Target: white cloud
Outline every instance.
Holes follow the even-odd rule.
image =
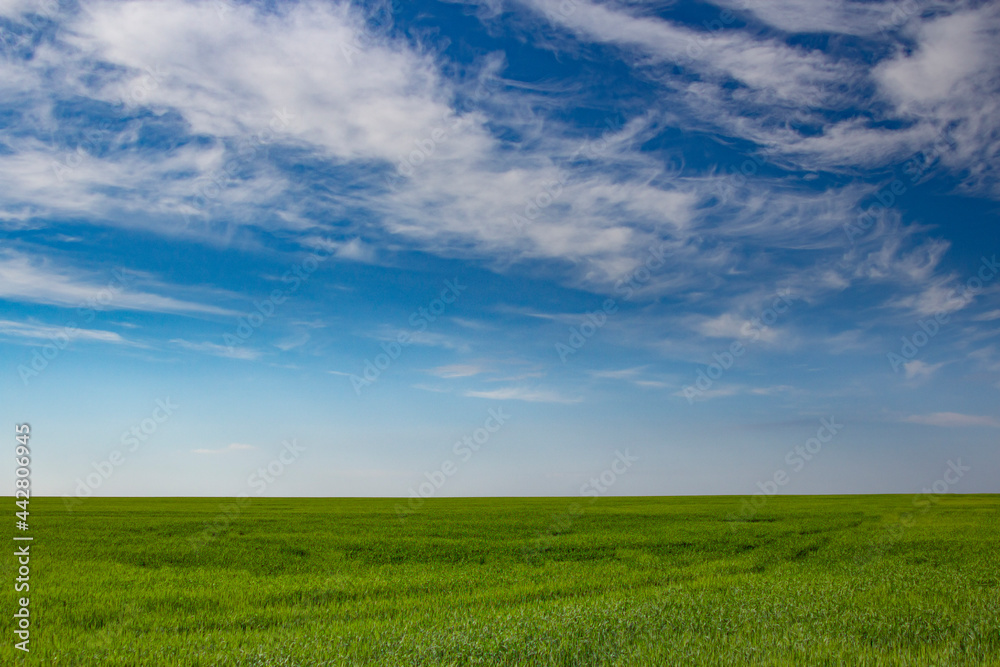
[[[732,313],[724,313],[713,318],[703,318],[694,325],[695,330],[705,336],[713,338],[727,338],[738,339],[743,335],[742,330],[748,321]]]
[[[614,370],[605,370],[599,371],[593,370],[588,373],[595,378],[605,379],[632,380],[636,378],[645,370],[645,366],[634,367]]]
[[[311,339],[311,335],[305,331],[299,331],[274,342],[274,346],[283,351],[288,351],[303,346]]]
[[[94,282],[94,277],[72,268],[57,265],[50,259],[34,257],[15,251],[0,251],[0,298],[15,301],[49,304],[63,307],[124,310],[222,315],[236,315],[233,311],[217,307],[129,289],[124,283],[126,279],[111,277],[104,285]]]
[[[254,360],[260,357],[260,352],[251,348],[239,346],[227,346],[209,342],[192,342],[181,339],[171,339],[170,343],[186,350],[208,354],[227,358],[245,360]]]
[[[471,320],[466,318],[456,317],[452,317],[450,320],[461,327],[473,330],[480,331],[490,330],[494,328],[494,326],[479,320]]]
[[[138,344],[123,338],[118,333],[110,331],[70,327],[58,327],[6,320],[0,320],[0,335],[3,335],[44,340],[61,340],[65,337],[66,339],[129,345],[138,345]]]
[[[387,327],[381,327],[373,337],[382,341],[391,342],[397,341],[400,335],[405,334],[409,336],[409,344],[431,347],[438,347],[451,350],[468,351],[469,347],[468,343],[456,337],[441,333],[424,330],[425,331],[398,329]]]
[[[949,314],[963,309],[974,299],[970,293],[961,290],[953,282],[954,281],[940,281],[925,288],[916,294],[896,299],[893,303],[898,307],[911,309],[919,315],[927,316],[939,314]]]
[[[686,396],[683,390],[676,391],[672,396],[682,397],[691,400],[700,401],[733,396],[741,394],[746,392],[746,388],[738,385],[721,385],[709,389],[700,391],[691,397]]]
[[[375,262],[375,248],[356,237],[347,241],[339,242],[317,237],[304,238],[303,244],[309,247],[317,248],[331,253],[338,258],[368,263]]]
[[[986,3],[978,8],[936,17],[920,24],[916,29],[917,49],[900,49],[895,57],[880,64],[872,73],[885,96],[894,103],[902,116],[934,128],[939,137],[935,151],[942,162],[957,171],[967,170],[963,179],[966,187],[984,190],[1000,197],[1000,180],[997,175],[1000,164],[1000,62],[996,58],[997,34],[1000,29],[1000,5]]]
[[[861,329],[851,329],[832,336],[828,337],[822,341],[823,347],[831,353],[836,354],[852,351],[872,349],[875,343],[874,339],[867,336],[865,330]]]
[[[754,318],[745,318],[731,312],[727,312],[714,317],[697,317],[691,319],[690,324],[693,330],[708,338],[725,339],[737,341],[751,340],[755,342],[775,343],[784,335],[782,331],[774,326],[763,325],[759,314]]]
[[[750,388],[749,393],[755,395],[760,395],[769,396],[781,393],[796,392],[796,387],[789,385],[774,385],[776,386],[758,387]]]
[[[973,318],[974,321],[992,321],[1000,319],[1000,309],[985,312],[978,315]]]
[[[559,0],[526,0],[526,4],[535,8],[550,20],[593,40],[637,48],[664,61],[695,67],[707,73],[727,75],[775,100],[793,100],[797,102],[815,102],[827,96],[823,88],[842,74],[839,66],[818,52],[788,46],[776,40],[756,39],[741,31],[699,31],[656,18],[636,16],[585,0],[573,0],[572,11],[564,11]]]
[[[618,45],[627,63],[676,92],[703,127],[719,127],[727,134],[756,142],[771,161],[787,160],[800,168],[846,170],[897,163],[920,151],[930,152],[956,172],[971,171],[971,183],[1000,196],[1000,129],[998,125],[1000,65],[994,55],[1000,11],[988,2],[975,9],[955,8],[952,14],[937,13],[925,18],[909,2],[877,3],[784,0],[748,5],[740,0],[723,0],[721,4],[751,14],[766,23],[791,32],[840,32],[886,40],[900,28],[918,43],[916,51],[899,42],[896,54],[875,65],[830,50],[826,53],[793,46],[755,30],[741,30],[714,18],[704,23],[717,25],[706,30],[634,13],[613,2],[522,0],[552,22],[572,32],[581,39]],[[871,114],[853,114],[844,120],[830,121],[826,112],[852,109],[870,110]],[[874,85],[892,105],[888,110],[872,104],[868,93]],[[700,73],[697,79],[670,71],[675,64]],[[728,76],[744,85],[734,90],[726,85]],[[794,126],[810,126],[821,130],[802,132]],[[893,129],[874,121],[894,121]]]
[[[671,384],[662,380],[652,379],[643,375],[648,366],[638,366],[634,367],[614,370],[592,370],[588,372],[593,378],[625,381],[637,386],[649,389],[660,389],[672,386]]]
[[[262,161],[260,148],[275,143],[276,134],[334,159],[393,161],[434,123],[451,114],[432,59],[390,44],[373,44],[351,61],[341,48],[357,41],[360,22],[346,4],[296,3],[268,15],[246,4],[227,5],[224,19],[215,4],[187,2],[97,2],[67,20],[52,46],[43,45],[34,59],[19,66],[23,90],[32,89],[41,115],[48,113],[42,92],[98,99],[113,104],[125,98],[158,114],[179,113],[191,133],[218,139],[213,143],[191,142],[167,152],[119,150],[106,154],[47,146],[39,141],[19,139],[12,154],[0,155],[0,177],[8,186],[2,199],[9,211],[34,206],[43,212],[88,213],[115,224],[145,226],[160,233],[224,237],[249,217],[244,213],[287,197],[291,182]],[[356,241],[346,243],[338,254],[345,258],[368,259],[368,250]],[[291,212],[271,207],[272,224],[302,225]],[[226,211],[226,223],[215,225],[211,219],[216,209]],[[49,65],[60,68],[62,76],[54,81],[46,80]],[[225,147],[224,141],[250,146],[250,154]],[[253,172],[232,177],[225,171],[232,165]],[[267,216],[257,216],[256,224],[267,224]],[[115,131],[101,134],[115,140]]]
[[[440,89],[441,84],[431,59],[386,42],[372,44],[354,56],[345,55],[344,48],[359,41],[360,17],[345,4],[296,3],[266,14],[249,5],[234,4],[223,18],[210,3],[178,2],[96,3],[78,18],[69,41],[80,50],[129,69],[138,78],[151,65],[162,75],[146,96],[145,104],[180,110],[195,132],[216,136],[236,136],[267,130],[276,110],[288,110],[292,117],[288,129],[303,140],[326,147],[330,154],[346,158],[373,157],[392,160],[424,130],[450,113]]]
[[[432,375],[445,379],[461,378],[474,376],[485,372],[485,369],[481,366],[473,364],[452,364],[434,368],[429,371]]]
[[[466,391],[464,396],[500,400],[515,400],[531,402],[570,404],[581,402],[581,398],[566,397],[554,391],[521,387],[509,387],[492,390],[482,391]]]
[[[0,0],[0,16],[17,19],[25,12],[39,9],[43,3],[31,0]]]
[[[137,104],[158,118],[180,117],[186,131],[203,139],[162,153],[138,152],[127,142],[106,154],[85,156],[81,164],[57,178],[51,164],[66,152],[34,138],[19,138],[0,160],[0,178],[11,185],[0,197],[0,213],[19,225],[52,210],[153,231],[228,241],[250,224],[295,233],[308,248],[329,219],[353,220],[330,248],[340,260],[375,262],[377,252],[415,245],[442,256],[474,258],[499,271],[533,261],[572,286],[606,293],[661,242],[669,260],[641,290],[645,298],[703,290],[705,275],[712,275],[714,295],[743,279],[753,247],[840,252],[842,229],[864,192],[854,185],[806,192],[786,178],[754,176],[748,186],[735,188],[723,174],[694,174],[666,166],[662,155],[642,149],[669,124],[725,130],[725,137],[754,140],[772,162],[810,168],[884,161],[926,143],[935,132],[927,122],[892,131],[853,118],[832,125],[819,112],[842,111],[859,102],[855,93],[839,90],[872,83],[868,71],[840,55],[797,46],[754,30],[703,31],[608,4],[574,0],[572,12],[561,12],[555,0],[523,2],[579,38],[616,45],[630,65],[664,87],[666,100],[596,138],[535,110],[534,97],[501,79],[502,58],[485,58],[466,79],[447,76],[436,56],[400,38],[362,36],[360,15],[347,4],[294,3],[266,13],[251,5],[227,4],[224,18],[210,2],[100,2],[67,20],[57,39],[40,49],[36,62],[21,64],[16,80],[42,111],[61,95],[115,102],[141,90]],[[232,145],[265,132],[268,147],[295,150],[352,176],[317,199],[261,154],[243,162]],[[785,29],[827,21],[845,33],[891,8],[824,2],[812,13],[801,4],[786,1]],[[829,271],[809,289],[814,293],[848,288],[850,281],[875,275]],[[701,324],[707,336],[733,332],[737,310]],[[471,107],[457,103],[480,79],[497,83]],[[756,275],[785,271],[778,261],[762,255],[751,260]],[[221,173],[224,186],[200,209],[193,199]],[[425,334],[414,342],[458,348],[453,339]],[[782,26],[775,7],[754,10],[762,21]],[[918,36],[931,54],[941,41],[931,28]],[[886,64],[886,81],[905,80],[904,62],[898,72]],[[230,179],[224,170],[235,162],[248,173]],[[55,63],[66,70],[58,81],[44,78]],[[400,164],[403,173],[387,188],[385,174]],[[792,127],[819,124],[823,131],[802,133]],[[697,76],[670,74],[676,62]],[[901,280],[906,266],[898,264],[888,277]],[[226,222],[215,224],[212,213],[225,210]],[[511,221],[516,214],[531,220],[521,227]],[[47,125],[59,121],[39,111]],[[667,111],[680,104],[688,113]]]
[[[727,385],[719,385],[690,396],[685,395],[684,390],[680,390],[672,394],[673,396],[682,397],[691,401],[703,401],[740,395],[769,396],[786,393],[793,393],[799,391],[796,387],[789,385],[779,385],[756,387],[737,384],[729,384]]]
[[[912,53],[902,52],[896,57],[879,65],[875,73],[876,78],[890,96],[896,100],[902,110],[946,101],[961,92],[959,88],[975,75],[993,66],[990,49],[996,47],[995,34],[991,34],[992,14],[989,10],[960,12],[923,24],[918,31],[919,47]]]
[[[410,386],[414,387],[413,388],[434,393],[449,393],[448,389],[443,387],[439,387],[422,383],[417,383]]]
[[[972,415],[950,412],[939,412],[923,415],[913,415],[903,418],[904,422],[946,427],[975,427],[980,426],[1000,428],[1000,421],[993,417]]]
[[[465,82],[445,79],[432,57],[407,44],[384,38],[359,38],[360,18],[345,5],[295,4],[265,15],[249,5],[233,5],[223,21],[211,4],[184,2],[96,3],[72,20],[46,57],[71,66],[59,92],[114,102],[135,89],[143,92],[141,104],[160,115],[172,112],[183,118],[190,132],[215,139],[160,154],[113,151],[100,157],[90,155],[60,179],[51,170],[60,153],[38,141],[23,140],[12,155],[0,156],[0,174],[11,184],[5,208],[13,214],[27,210],[88,212],[113,224],[142,225],[159,233],[229,239],[244,225],[278,226],[301,232],[317,227],[314,204],[302,203],[289,179],[260,158],[244,163],[228,144],[270,131],[276,118],[284,119],[270,142],[305,150],[330,164],[359,166],[357,188],[329,193],[323,208],[341,216],[358,209],[375,215],[387,231],[440,254],[482,257],[499,269],[519,260],[569,260],[568,282],[605,292],[656,243],[666,240],[673,262],[655,282],[663,288],[680,288],[723,259],[721,252],[704,252],[687,242],[692,227],[721,177],[681,178],[659,158],[638,149],[659,130],[657,113],[639,116],[591,141],[553,121],[520,113],[531,102],[500,83],[472,110],[459,111],[453,101]],[[826,233],[842,221],[806,208],[839,206],[830,195],[808,197],[761,186],[753,201],[735,201],[723,214],[733,221],[729,236],[755,235],[767,243],[813,243],[799,221],[806,219]],[[336,242],[338,258],[374,262],[373,244],[355,236]],[[735,57],[730,44],[727,67],[744,69],[744,79],[759,76],[751,57],[772,58],[758,48]],[[504,126],[534,140],[513,150],[490,126]],[[798,67],[804,53],[770,42],[784,67]],[[387,191],[380,169],[403,163],[405,174]],[[230,179],[224,169],[234,162],[251,168],[249,174]],[[493,77],[503,62],[487,60],[483,71]],[[202,209],[196,203],[206,186],[214,192]],[[343,49],[361,40],[365,48],[346,57]],[[213,226],[211,213],[226,210],[226,222]],[[511,218],[528,213],[531,223],[518,228]],[[115,65],[115,69],[88,70],[95,61]],[[784,86],[788,77],[769,75],[770,84]],[[420,164],[404,163],[415,154]],[[211,186],[221,175],[222,189]]]
[[[823,33],[832,32],[844,34],[864,36],[876,34],[886,29],[892,29],[901,25],[911,16],[916,3],[898,2],[858,2],[854,0],[769,0],[765,2],[749,2],[745,0],[714,0],[713,4],[731,9],[738,14],[746,12],[763,22],[790,33]],[[718,19],[720,25],[733,22],[731,18],[728,22]]]
[[[920,360],[912,360],[903,364],[906,379],[917,379],[928,378],[933,375],[936,371],[944,365],[944,362],[933,364],[928,364]]]

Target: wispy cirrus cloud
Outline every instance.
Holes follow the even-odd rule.
[[[717,386],[704,390],[699,390],[696,394],[689,396],[685,394],[683,389],[673,393],[672,396],[683,397],[694,402],[705,401],[720,398],[725,398],[743,395],[758,396],[771,396],[798,392],[796,387],[788,385],[752,386],[732,383]]]
[[[910,415],[901,420],[905,422],[951,428],[954,427],[985,427],[1000,428],[1000,420],[990,416],[970,415],[952,412],[937,412],[923,415]]]
[[[906,379],[920,379],[929,378],[939,369],[944,366],[944,362],[933,364],[929,364],[921,360],[912,360],[903,364]]]
[[[482,366],[474,364],[452,364],[433,368],[428,371],[431,374],[444,379],[450,379],[472,377],[484,373],[487,369]]]
[[[225,447],[214,449],[202,448],[190,450],[194,453],[208,455],[227,453],[237,451],[248,451],[258,449],[255,446],[242,443],[231,443]]]
[[[602,370],[594,370],[588,371],[591,376],[596,378],[603,379],[632,380],[640,376],[647,366],[636,366],[622,369]]]
[[[368,41],[364,52],[348,59],[339,45],[356,43],[361,27],[359,15],[348,7],[296,2],[266,14],[249,5],[234,5],[221,31],[218,13],[204,3],[99,3],[67,19],[69,30],[48,48],[56,54],[75,56],[74,84],[50,93],[114,104],[124,90],[144,84],[141,108],[167,110],[184,123],[171,129],[199,139],[163,155],[131,144],[122,130],[57,184],[46,170],[54,154],[28,132],[11,155],[0,156],[0,173],[25,181],[8,193],[7,211],[57,206],[119,225],[149,224],[148,231],[229,239],[245,226],[288,230],[314,240],[316,210],[374,221],[337,242],[338,258],[373,261],[372,243],[360,240],[360,231],[377,240],[385,234],[441,255],[475,258],[502,272],[513,261],[542,263],[558,260],[561,281],[605,292],[655,244],[664,243],[673,260],[654,281],[665,289],[691,289],[699,277],[733,259],[724,247],[701,248],[697,227],[720,215],[731,222],[724,232],[733,240],[750,236],[763,243],[815,244],[842,224],[847,206],[836,206],[834,193],[803,194],[762,180],[752,198],[743,197],[713,211],[705,208],[726,179],[710,173],[681,175],[641,148],[663,128],[656,112],[629,116],[597,138],[563,121],[521,113],[533,103],[532,95],[496,76],[503,63],[486,60],[483,67],[497,83],[474,110],[459,104],[471,82],[444,77],[432,55],[390,36]],[[813,71],[797,62],[814,59],[817,76],[830,77],[820,56],[772,42],[748,52],[746,36],[718,36],[708,57],[711,71],[734,71],[768,95]],[[268,132],[274,149],[304,151],[315,163],[337,164],[352,188],[316,199],[265,151],[239,152],[241,140]],[[614,25],[649,45],[665,35],[680,49],[696,34],[661,22],[609,15]],[[400,179],[397,166],[428,141],[434,149]],[[759,48],[764,61],[776,56],[788,71],[772,72],[747,60]],[[607,10],[585,2],[579,13],[594,28]],[[273,133],[274,111],[285,109],[291,119]],[[226,210],[225,221],[214,225],[207,214]],[[22,63],[28,77],[44,75],[33,65]],[[209,64],[194,55],[205,51],[217,54]],[[533,138],[513,145],[504,134]],[[530,225],[511,223],[527,212]],[[235,44],[254,44],[253,49],[234,49]],[[308,72],[324,71],[321,82]]]
[[[727,1],[721,4],[784,31],[862,34],[883,43],[901,31],[916,41],[917,48],[895,42],[895,49],[872,69],[870,63],[846,53],[789,46],[781,36],[736,28],[733,19],[706,21],[717,25],[707,30],[628,10],[617,4],[576,0],[569,4],[553,0],[523,0],[545,19],[574,33],[580,39],[617,45],[635,69],[680,91],[679,98],[700,118],[707,119],[727,134],[755,142],[771,159],[784,158],[805,169],[853,169],[888,164],[933,147],[941,162],[957,172],[968,169],[973,178],[965,180],[965,187],[981,186],[996,197],[998,181],[998,65],[992,56],[1000,15],[995,5],[955,6],[948,13],[925,16],[906,3],[786,2],[755,5]],[[850,109],[867,111],[831,122],[828,114]],[[697,79],[669,71],[676,64],[701,74]],[[887,110],[871,100],[872,87],[893,106]],[[768,118],[783,117],[789,122],[778,125],[754,114],[767,108]]]
[[[130,289],[119,281],[106,280],[104,286],[96,281],[93,273],[58,264],[50,258],[35,256],[12,250],[0,251],[0,299],[75,308],[90,306],[108,310],[134,310],[155,312],[218,315],[236,315],[235,311],[211,305],[182,300],[157,294]]]
[[[169,342],[179,348],[189,351],[208,354],[210,355],[234,359],[245,360],[255,360],[260,358],[261,354],[258,350],[243,346],[232,346],[222,345],[206,341],[200,342],[193,342],[182,339],[171,339]]]
[[[603,105],[603,124],[572,118],[568,111],[594,101],[578,86],[561,96],[505,77],[504,57],[489,53],[457,75],[432,48],[393,32],[364,37],[364,50],[346,55],[341,45],[358,43],[365,28],[358,8],[301,1],[266,11],[255,5],[232,5],[223,22],[214,7],[196,3],[103,2],[56,17],[63,27],[30,58],[9,63],[27,107],[37,110],[82,99],[93,117],[34,113],[43,123],[16,123],[8,152],[0,156],[0,172],[13,185],[0,196],[0,212],[17,224],[36,224],[46,211],[72,212],[89,223],[116,225],[207,242],[255,242],[254,234],[278,234],[291,245],[331,252],[331,260],[372,263],[415,249],[442,257],[466,259],[503,274],[529,267],[537,277],[590,292],[615,293],[656,247],[668,258],[629,298],[683,302],[678,319],[690,332],[670,334],[675,351],[687,335],[738,339],[761,283],[790,285],[815,304],[867,281],[893,286],[886,306],[926,313],[955,303],[948,293],[953,281],[939,270],[949,244],[896,224],[897,212],[888,212],[877,233],[845,250],[844,227],[870,190],[843,177],[929,144],[939,119],[967,113],[944,98],[959,90],[980,101],[992,95],[991,61],[983,57],[993,13],[981,8],[906,19],[914,50],[885,48],[897,38],[861,28],[898,7],[822,2],[815,15],[791,0],[783,14],[772,7],[738,9],[758,23],[712,30],[632,5],[574,0],[572,12],[548,0],[509,3],[522,19],[560,28],[561,38],[543,46],[576,50],[590,43],[611,44],[632,75],[657,91],[641,104]],[[68,305],[94,289],[92,276],[12,255],[2,259],[11,275],[0,296]],[[674,129],[740,150],[756,160],[742,185],[711,163],[690,167],[663,137]],[[126,289],[112,307],[202,315],[237,314],[147,281],[142,292]],[[837,47],[806,47],[778,32],[815,26],[823,15],[832,29],[878,42],[877,67]],[[78,134],[103,120],[105,129],[70,168],[53,171],[51,163],[75,152]],[[414,344],[467,353],[472,344],[444,332],[414,334]],[[981,117],[961,116],[961,124],[976,128],[967,141],[989,147],[994,125],[987,103]],[[260,353],[184,341],[193,350],[242,359]],[[536,305],[522,311],[573,326],[579,316],[571,312],[547,313]],[[799,334],[773,327],[761,330],[760,339],[786,342]],[[138,140],[142,130],[172,138],[173,148]],[[300,348],[302,335],[275,342],[284,353]],[[603,332],[627,338],[624,315]],[[925,73],[935,84],[924,92],[912,86]],[[818,170],[839,176],[813,187]],[[50,69],[61,62],[66,74],[53,81]],[[117,103],[138,89],[143,93],[123,107]],[[209,64],[196,53],[217,54]],[[961,49],[948,43],[969,36]],[[814,270],[803,271],[802,252]],[[949,165],[964,164],[956,152]],[[474,321],[455,319],[466,330]]]
[[[492,390],[468,390],[463,394],[468,397],[502,400],[514,400],[530,402],[570,404],[582,402],[583,398],[565,396],[556,391],[543,389],[523,387],[506,387]]]
[[[707,74],[724,75],[735,79],[761,94],[780,100],[801,102],[815,101],[829,96],[827,87],[846,73],[840,66],[819,52],[789,46],[777,40],[756,38],[744,32],[727,30],[712,32],[694,29],[654,17],[634,15],[613,5],[577,0],[572,3],[573,11],[565,11],[558,0],[526,0],[527,4],[538,10],[543,16],[577,33],[595,40],[637,49],[664,62],[679,63]]]
[[[858,2],[854,0],[775,0],[771,2],[747,2],[743,0],[714,0],[713,4],[729,9],[738,15],[752,17],[761,22],[789,33],[836,33],[863,36],[872,36],[901,27],[917,13],[916,4],[903,2]]]
[[[126,339],[117,333],[112,331],[72,327],[62,327],[26,322],[19,322],[7,320],[0,320],[0,335],[48,341],[65,337],[71,340],[80,340],[92,342],[99,342],[122,345],[141,346],[141,344]]]
[[[674,383],[668,382],[662,379],[656,379],[649,377],[646,373],[648,366],[638,366],[621,369],[597,370],[588,371],[589,375],[594,378],[604,380],[610,380],[627,382],[639,387],[650,389],[662,389],[671,387]]]
[[[1000,309],[985,312],[978,315],[973,318],[976,321],[994,321],[1000,319]]]

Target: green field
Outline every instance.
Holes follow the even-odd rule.
[[[392,509],[400,501],[361,499],[255,499],[235,515],[219,522],[221,499],[91,499],[68,511],[61,499],[32,499],[31,654],[15,651],[12,631],[16,593],[3,596],[8,627],[0,658],[3,665],[569,665],[1000,665],[1000,495],[950,495],[915,506],[913,496],[772,497],[758,510],[739,516],[741,498],[728,497],[567,499],[433,499],[402,521]],[[6,557],[8,581],[14,580],[14,557]]]

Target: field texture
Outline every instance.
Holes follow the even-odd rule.
[[[942,496],[931,500],[902,496],[771,497],[757,509],[741,508],[740,498],[435,499],[400,519],[396,500],[254,499],[242,507],[217,499],[93,499],[68,510],[61,499],[32,499],[31,654],[13,650],[14,592],[4,595],[7,640],[0,649],[0,664],[158,666],[293,665],[1000,665],[1000,496]],[[15,580],[15,557],[5,557],[8,582]]]

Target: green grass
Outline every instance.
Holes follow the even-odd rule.
[[[15,651],[10,619],[0,653],[0,664],[157,666],[297,665],[1000,665],[1000,495],[955,495],[916,509],[910,496],[773,497],[747,520],[734,520],[742,499],[729,497],[584,499],[579,514],[567,512],[574,499],[435,499],[402,522],[392,509],[400,501],[373,499],[255,499],[205,544],[196,539],[220,513],[220,499],[92,499],[67,512],[61,499],[32,499],[31,654]],[[4,595],[5,618],[11,619],[17,593]],[[14,579],[14,556],[4,558],[9,583]],[[911,526],[890,532],[909,511]]]

